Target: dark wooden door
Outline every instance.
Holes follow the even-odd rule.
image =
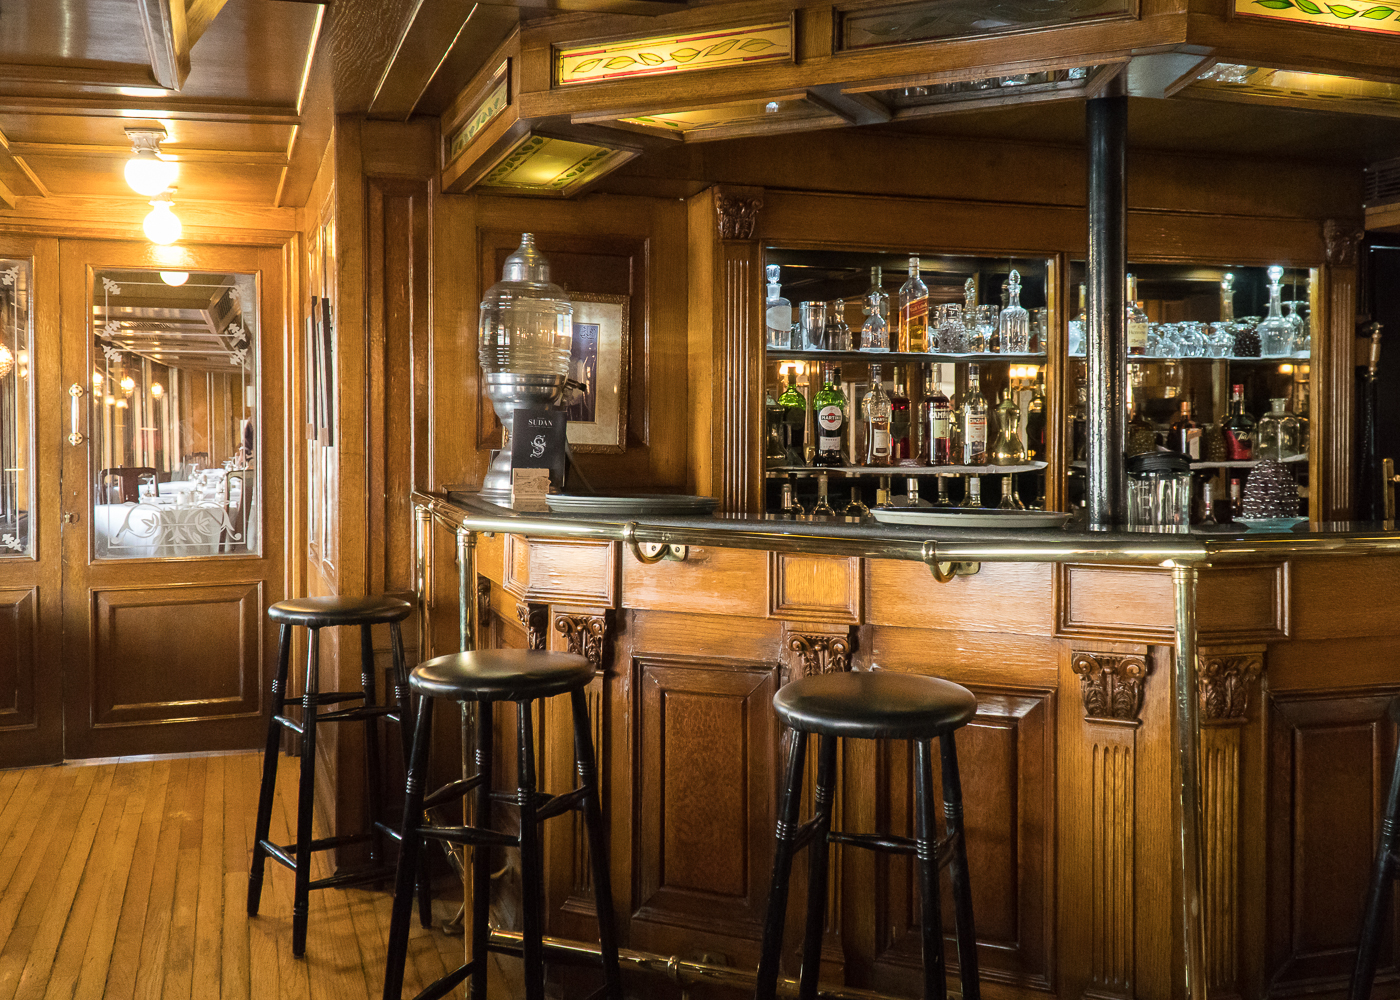
[[[284,584],[283,346],[286,341],[282,260],[278,250],[229,246],[182,247],[176,274],[160,248],[138,243],[64,241],[60,247],[63,405],[76,397],[79,441],[62,428],[64,757],[77,758],[254,747],[262,740],[264,700],[276,646],[264,610],[281,596]]]

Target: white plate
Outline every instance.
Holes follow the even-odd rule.
[[[1068,521],[1070,514],[1055,511],[983,510],[954,511],[923,508],[874,508],[871,512],[878,522],[896,525],[955,527],[992,527],[1006,529],[1037,528],[1060,528]]]
[[[627,516],[647,514],[660,515],[712,514],[719,501],[712,497],[677,495],[644,495],[632,497],[588,496],[549,494],[546,500],[551,511],[561,513]]]

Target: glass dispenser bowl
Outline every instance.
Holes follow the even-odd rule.
[[[550,281],[549,263],[536,249],[532,234],[524,233],[518,248],[506,259],[501,280],[489,289],[480,305],[479,356],[487,394],[506,432],[502,447],[494,458],[480,492],[489,500],[508,500],[511,492],[510,444],[516,410],[525,409],[551,409],[558,403],[570,368],[573,332],[573,307],[564,290]]]
[[[1152,532],[1190,532],[1191,481],[1190,462],[1185,456],[1170,452],[1151,452],[1134,456],[1127,461],[1128,520],[1129,530]]]

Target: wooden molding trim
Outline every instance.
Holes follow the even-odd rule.
[[[554,629],[565,636],[568,652],[586,657],[596,670],[602,670],[606,661],[605,652],[613,630],[614,614],[611,610],[605,610],[600,614],[557,613],[554,620]]]
[[[545,650],[547,645],[548,607],[542,604],[519,602],[516,606],[516,615],[526,632],[528,648],[532,650]]]
[[[717,213],[719,238],[723,240],[752,240],[754,236],[759,211],[763,205],[762,197],[749,198],[729,195],[721,191],[716,194],[715,204]]]
[[[1073,651],[1071,663],[1071,670],[1081,678],[1081,691],[1086,719],[1140,725],[1139,714],[1142,706],[1145,681],[1150,669],[1148,657],[1132,654],[1116,654],[1082,651]]]
[[[1332,265],[1349,267],[1355,265],[1357,252],[1360,242],[1365,238],[1365,229],[1363,225],[1353,222],[1345,222],[1334,219],[1328,219],[1323,224],[1323,235],[1327,262]]]
[[[1248,649],[1200,650],[1198,667],[1201,725],[1243,722],[1246,714],[1250,691],[1263,672],[1263,646]]]
[[[839,634],[824,634],[809,632],[787,632],[784,641],[785,650],[798,654],[802,668],[800,674],[795,668],[790,672],[793,679],[827,673],[850,672],[852,663],[852,655],[856,646],[855,628],[845,627]]]

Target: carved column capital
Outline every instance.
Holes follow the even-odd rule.
[[[753,240],[758,213],[764,202],[761,197],[745,197],[717,192],[715,202],[718,219],[717,221],[720,239],[729,240]]]
[[[855,643],[852,635],[815,634],[791,632],[786,635],[786,646],[789,651],[799,654],[802,664],[802,676],[812,676],[823,673],[848,672],[851,667],[851,657]]]
[[[1081,679],[1081,689],[1086,719],[1138,723],[1141,709],[1146,678],[1149,672],[1148,660],[1142,655],[1075,651],[1072,655],[1071,668]]]
[[[1327,263],[1332,265],[1343,266],[1351,266],[1355,264],[1358,247],[1365,235],[1364,228],[1356,223],[1329,219],[1323,223],[1323,233]]]
[[[532,650],[545,650],[547,645],[548,607],[543,604],[517,603],[516,610],[517,616],[527,635],[528,648]]]
[[[1244,718],[1247,709],[1250,690],[1263,671],[1263,654],[1259,651],[1233,651],[1216,653],[1202,650],[1199,657],[1198,671],[1201,723],[1235,722]]]
[[[553,628],[566,637],[568,652],[585,656],[596,669],[602,670],[604,666],[606,646],[611,634],[613,622],[613,612],[609,610],[600,615],[573,614],[562,612],[555,615]]]

